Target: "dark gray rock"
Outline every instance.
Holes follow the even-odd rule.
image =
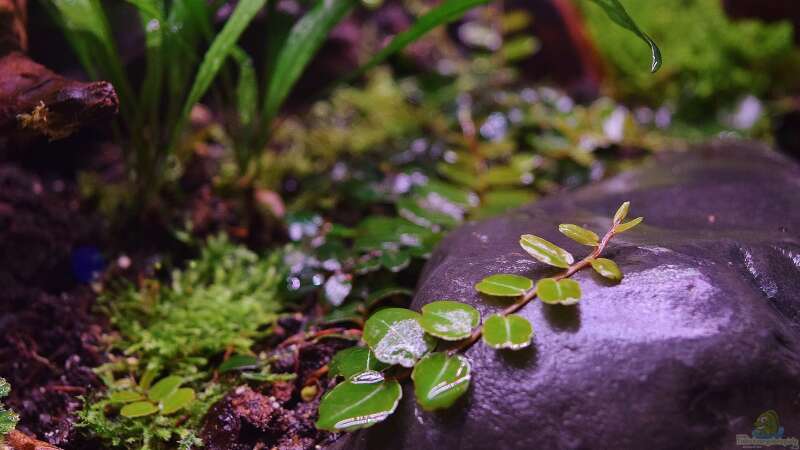
[[[614,240],[608,252],[626,274],[621,284],[609,284],[587,270],[576,275],[585,292],[579,306],[547,306],[535,301],[520,312],[535,325],[535,345],[522,352],[497,352],[479,344],[468,351],[475,373],[468,395],[448,411],[430,414],[416,406],[409,385],[396,414],[384,423],[343,438],[336,444],[343,449],[692,449],[735,448],[735,434],[751,434],[754,420],[766,410],[777,410],[787,437],[800,435],[800,169],[784,157],[753,143],[719,142],[687,153],[664,155],[646,167],[576,191],[551,198],[494,219],[464,226],[443,242],[427,266],[412,306],[415,310],[436,299],[459,299],[477,307],[485,317],[507,303],[479,297],[472,286],[484,276],[500,272],[518,273],[536,279],[555,273],[526,255],[517,245],[519,234],[532,233],[549,239],[582,256],[587,248],[572,244],[555,230],[559,223],[579,223],[604,232],[616,207],[624,200],[632,200],[631,216],[645,216],[645,223]]]

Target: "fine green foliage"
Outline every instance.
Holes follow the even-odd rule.
[[[543,302],[549,304],[554,304],[571,305],[577,303],[581,297],[581,292],[579,284],[576,281],[569,279],[556,280],[551,278],[545,278],[538,281],[536,288],[537,297]]]
[[[514,314],[503,316],[505,315],[493,314],[484,321],[483,340],[489,347],[496,349],[503,349],[518,350],[526,347],[530,345],[533,334],[533,329],[531,323],[522,316]]]
[[[644,102],[652,106],[658,106],[665,103],[674,106],[678,115],[677,119],[697,127],[700,121],[716,120],[716,112],[728,108],[748,93],[763,99],[775,93],[790,91],[797,87],[797,77],[793,76],[800,66],[800,54],[794,44],[792,24],[788,21],[769,23],[752,20],[731,19],[726,14],[721,0],[672,0],[644,1],[626,0],[625,7],[641,28],[657,41],[666,54],[662,69],[655,76],[643,71],[641,62],[648,52],[646,48],[630,38],[630,34],[610,21],[602,10],[587,2],[576,2],[583,10],[587,26],[605,61],[609,62],[615,96],[631,102]]]
[[[247,249],[231,243],[224,237],[210,238],[198,258],[189,262],[186,269],[173,271],[171,285],[161,285],[154,280],[145,281],[141,287],[131,286],[104,294],[100,303],[122,336],[115,346],[129,355],[136,355],[152,369],[165,369],[178,376],[192,374],[211,357],[228,348],[247,353],[254,340],[263,335],[259,328],[271,322],[281,307],[279,292],[284,275],[280,251],[266,257],[260,257]]]
[[[533,286],[533,281],[525,277],[512,274],[496,274],[488,276],[475,285],[476,290],[486,295],[508,297],[516,297],[523,294]]]
[[[319,411],[319,418],[316,424],[317,428],[332,431],[350,431],[371,426],[382,421],[394,412],[402,395],[402,390],[398,381],[384,381],[376,383],[367,383],[357,384],[351,381],[345,381],[326,394],[321,401]]]
[[[475,290],[483,294],[514,297],[514,303],[501,311],[486,318],[480,327],[480,313],[473,307],[457,301],[434,301],[423,306],[421,314],[404,308],[388,308],[379,310],[366,321],[362,338],[369,348],[357,347],[346,349],[335,355],[329,366],[329,375],[346,379],[321,399],[317,428],[333,431],[351,430],[371,426],[384,420],[395,409],[401,390],[396,380],[408,372],[398,371],[397,367],[410,368],[416,400],[423,409],[430,411],[449,407],[467,392],[472,375],[470,361],[462,353],[480,340],[488,347],[499,350],[519,350],[531,345],[534,333],[531,321],[516,313],[537,296],[544,304],[571,306],[577,304],[582,295],[579,283],[569,277],[578,271],[591,266],[604,276],[617,281],[623,276],[614,261],[599,257],[617,232],[631,205],[626,201],[616,212],[610,230],[600,239],[594,232],[575,225],[561,224],[559,231],[580,243],[593,247],[592,253],[578,261],[554,244],[532,235],[522,235],[521,243],[536,259],[555,265],[562,264],[565,271],[553,278],[539,279],[534,289],[532,280],[518,275],[498,274],[487,277],[475,285]],[[440,343],[447,343],[446,351],[435,351]],[[386,363],[380,366],[376,360]]]
[[[526,234],[520,237],[520,245],[525,251],[538,260],[549,265],[561,268],[568,268],[574,261],[573,255],[567,251],[540,237]]]
[[[422,316],[419,320],[420,325],[428,334],[444,340],[459,340],[468,337],[471,333],[473,328],[477,326],[480,320],[479,312],[472,306],[456,301],[435,301],[422,307]]]
[[[388,364],[397,364],[407,367],[413,367],[417,360],[430,350],[434,344],[433,338],[425,334],[419,322],[420,314],[403,308],[385,308],[373,314],[364,326],[363,340],[370,346],[378,360]]]
[[[459,355],[449,356],[441,351],[424,356],[414,368],[411,375],[414,385],[415,397],[422,408],[429,411],[434,410],[448,408],[468,390],[471,377],[471,366],[466,357]]]
[[[580,226],[572,224],[561,224],[558,228],[560,232],[569,238],[581,244],[589,246],[597,246],[599,243],[599,238],[597,234]]]
[[[0,400],[0,445],[2,445],[5,436],[14,429],[18,421],[18,417],[16,413],[6,408],[4,404]],[[9,395],[11,389],[10,385],[4,378],[0,377],[0,399],[1,399]]]
[[[618,281],[622,279],[622,274],[619,268],[615,262],[609,259],[605,258],[597,258],[593,260],[592,259],[591,264],[592,268],[599,274],[604,277],[614,281]]]

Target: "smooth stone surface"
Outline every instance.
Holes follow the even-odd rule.
[[[536,279],[556,273],[523,253],[517,243],[520,234],[533,233],[549,239],[582,257],[589,248],[574,244],[555,230],[559,223],[576,223],[604,233],[618,204],[631,200],[631,217],[645,216],[645,223],[615,239],[605,255],[615,260],[625,275],[620,284],[607,282],[588,269],[574,276],[583,287],[583,300],[573,308],[532,303],[519,312],[532,322],[536,335],[529,350],[496,352],[479,343],[468,351],[474,374],[469,393],[446,412],[426,413],[414,403],[411,385],[406,383],[403,400],[394,416],[373,428],[344,436],[333,448],[357,449],[665,449],[736,448],[736,434],[751,434],[756,417],[770,409],[777,411],[786,436],[800,437],[800,169],[793,162],[755,143],[719,142],[682,154],[663,154],[650,165],[604,182],[545,200],[497,218],[464,226],[446,238],[427,265],[411,308],[442,298],[463,300],[479,309],[483,317],[504,307],[505,301],[480,297],[472,286],[483,277],[498,272],[516,273]]]

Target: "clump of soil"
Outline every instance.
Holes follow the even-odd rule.
[[[99,346],[102,327],[98,319],[90,314],[95,295],[87,287],[76,284],[70,266],[70,256],[74,247],[92,228],[88,221],[81,217],[72,198],[54,191],[63,188],[63,182],[47,183],[13,165],[0,166],[0,284],[3,288],[0,292],[0,375],[11,383],[12,391],[7,403],[21,416],[18,428],[57,445],[65,444],[74,438],[74,412],[82,406],[78,397],[102,385],[90,368],[100,364],[103,358]]]

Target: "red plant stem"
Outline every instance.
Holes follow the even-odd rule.
[[[581,260],[571,265],[563,272],[553,277],[556,280],[561,280],[569,277],[581,270],[590,265],[592,261],[601,255],[616,232],[616,227],[619,223],[615,221],[611,227],[591,253]],[[505,317],[518,311],[526,305],[537,296],[535,285],[518,299],[519,300],[505,309],[499,314]],[[483,329],[483,325],[481,325],[467,338],[454,347],[448,350],[448,355],[452,356],[454,353],[466,351],[482,337]]]

